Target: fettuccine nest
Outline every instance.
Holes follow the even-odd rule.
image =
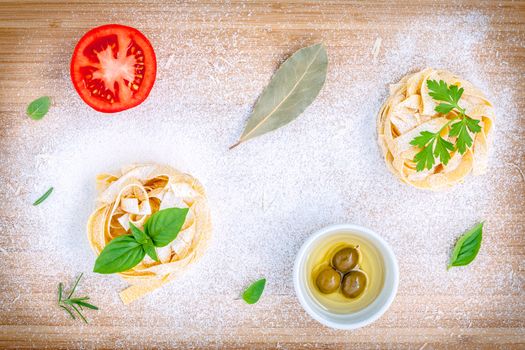
[[[491,102],[476,88],[470,83],[458,77],[447,71],[428,68],[417,73],[407,75],[397,84],[391,85],[389,97],[382,107],[379,113],[377,123],[378,140],[389,170],[403,181],[418,188],[436,190],[442,189],[459,183],[471,172],[476,175],[486,172],[489,143],[489,138],[495,117]],[[443,165],[438,160],[431,170],[416,171],[416,165],[413,161],[414,157],[420,150],[409,143],[423,131],[437,132],[447,121],[455,116],[454,111],[446,115],[438,114],[434,109],[438,103],[429,94],[426,80],[443,80],[449,85],[453,84],[465,89],[459,102],[460,106],[466,110],[466,114],[471,118],[479,120],[482,131],[473,135],[473,146],[462,155],[457,151],[452,153],[451,158],[447,165]],[[446,136],[447,140],[454,142],[454,138]]]
[[[198,180],[187,174],[182,173],[168,166],[152,165],[134,165],[125,168],[118,174],[101,174],[97,176],[97,187],[99,194],[97,201],[97,208],[90,217],[87,226],[88,238],[95,253],[99,255],[102,249],[114,238],[128,233],[130,221],[141,229],[146,220],[154,213],[160,210],[173,207],[189,209],[185,222],[176,239],[166,246],[161,248],[156,247],[159,263],[146,256],[143,261],[130,270],[118,274],[132,285],[120,293],[121,300],[127,304],[172,280],[183,272],[205,252],[211,236],[211,223],[208,205],[204,189]]]

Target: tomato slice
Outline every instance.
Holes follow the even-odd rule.
[[[137,106],[147,98],[153,86],[156,76],[156,57],[152,46],[147,38],[140,32],[134,28],[116,24],[111,24],[94,28],[87,32],[76,45],[71,61],[70,72],[73,85],[82,99],[90,106],[98,111],[108,113],[119,112]]]

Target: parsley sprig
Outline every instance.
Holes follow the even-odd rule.
[[[451,157],[450,152],[458,150],[460,154],[464,154],[468,148],[472,146],[473,140],[470,133],[477,133],[481,131],[479,124],[480,121],[467,116],[465,109],[460,106],[459,102],[464,90],[455,85],[447,85],[445,81],[427,80],[427,86],[429,90],[429,94],[434,100],[442,102],[435,107],[435,111],[442,114],[447,114],[455,110],[456,115],[452,118],[435,133],[428,131],[423,131],[410,142],[411,145],[419,147],[422,150],[416,154],[414,158],[416,165],[416,171],[422,171],[425,169],[432,169],[438,157],[442,164],[447,165]],[[455,137],[455,144],[445,139],[441,136],[442,132],[450,126],[448,137]]]
[[[73,297],[73,293],[74,293],[83,274],[80,274],[75,283],[73,287],[67,296],[64,295],[64,288],[62,283],[59,283],[58,288],[58,306],[65,310],[71,317],[72,319],[76,319],[74,311],[85,323],[89,323],[87,320],[82,313],[84,307],[85,308],[96,310],[99,308],[87,302],[90,298],[86,296],[84,297]]]

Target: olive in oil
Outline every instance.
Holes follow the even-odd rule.
[[[366,307],[376,299],[382,289],[384,281],[384,269],[382,257],[372,243],[362,237],[355,235],[350,232],[337,232],[319,241],[307,258],[306,265],[308,289],[316,302],[324,309],[330,312],[344,314],[356,312]],[[358,265],[353,269],[362,271],[366,274],[367,280],[367,285],[363,292],[358,296],[354,298],[350,298],[342,293],[341,287],[334,292],[326,294],[320,291],[316,284],[316,280],[320,273],[332,267],[332,259],[337,252],[348,247],[359,247],[361,254],[361,258]]]

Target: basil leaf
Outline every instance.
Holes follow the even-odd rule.
[[[141,262],[145,255],[145,252],[141,244],[137,242],[132,235],[124,235],[115,238],[106,245],[98,257],[95,263],[94,269],[93,271],[98,273],[105,274],[127,271]]]
[[[134,224],[130,222],[130,226],[131,232],[136,241],[141,244],[144,245],[148,243],[151,243],[151,239],[141,230],[134,225]]]
[[[251,284],[244,292],[242,296],[243,300],[247,303],[249,304],[253,304],[257,303],[261,296],[264,290],[266,282],[266,278],[263,278]]]
[[[47,96],[43,96],[31,102],[28,106],[26,112],[29,117],[34,120],[39,120],[43,118],[47,113],[49,109],[51,103],[51,99]]]
[[[173,241],[177,236],[185,221],[186,216],[190,208],[168,208],[154,213],[147,221],[145,225],[145,232],[152,240],[155,247],[164,247]]]
[[[463,266],[467,265],[473,261],[476,257],[479,251],[481,245],[482,239],[482,234],[483,222],[477,224],[471,229],[461,236],[458,240],[455,246],[447,269],[449,269],[454,266]]]
[[[154,245],[151,243],[147,244],[144,244],[143,247],[147,255],[152,259],[157,262],[159,261]]]

